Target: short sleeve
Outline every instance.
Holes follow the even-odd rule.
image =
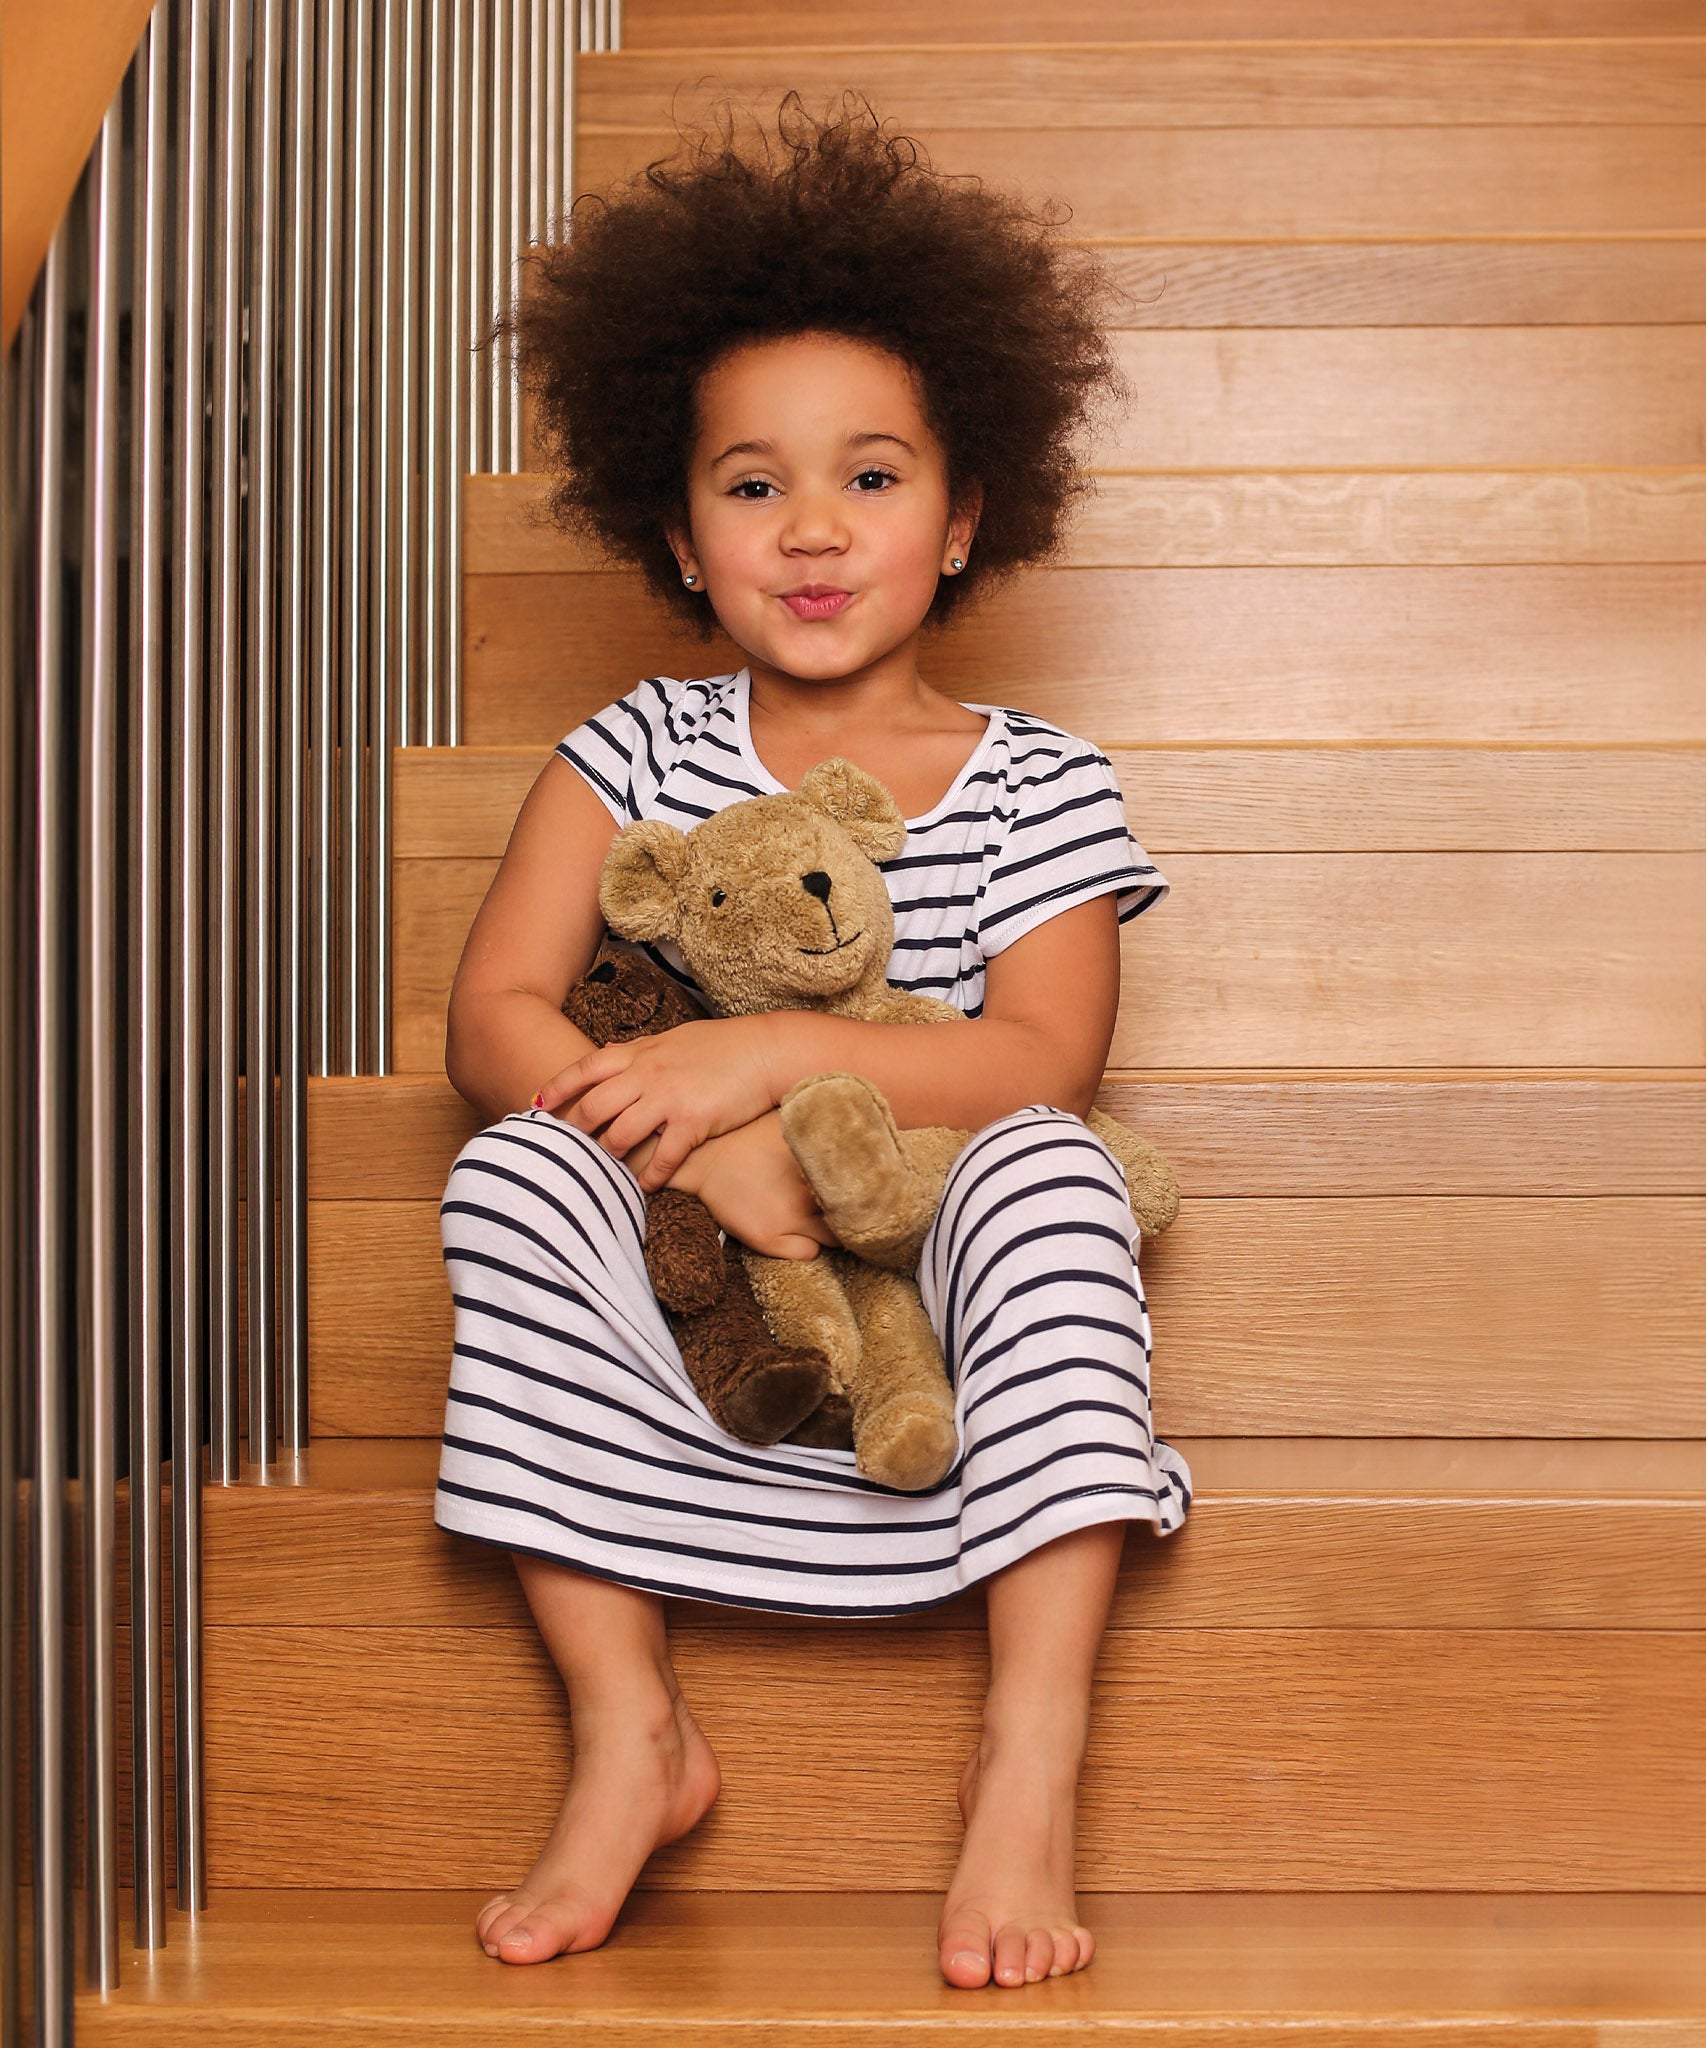
[[[621,825],[643,816],[643,803],[661,787],[664,770],[677,742],[671,692],[682,686],[671,678],[649,678],[626,696],[605,707],[564,736],[554,751],[580,773]]]
[[[979,924],[980,948],[990,958],[1058,913],[1106,893],[1116,893],[1118,921],[1124,924],[1161,901],[1171,887],[1131,832],[1117,776],[1109,759],[1088,743],[1068,739],[1053,760],[1029,757],[1008,797],[1014,809],[1000,855],[986,882]]]

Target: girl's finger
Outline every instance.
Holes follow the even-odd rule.
[[[638,1100],[640,1093],[638,1084],[625,1073],[594,1084],[563,1109],[564,1120],[590,1135],[594,1134]],[[648,1132],[642,1129],[631,1142],[636,1143]]]
[[[632,1063],[633,1042],[596,1049],[561,1071],[547,1083],[536,1106],[555,1110],[584,1093],[591,1086],[620,1074]]]
[[[642,1190],[649,1193],[663,1187],[684,1162],[694,1148],[691,1134],[681,1126],[665,1123],[660,1130],[657,1145],[638,1177]]]
[[[664,1120],[641,1104],[622,1110],[598,1135],[597,1142],[615,1157],[623,1158],[654,1132],[661,1132],[665,1129]],[[656,1149],[641,1178],[642,1187],[653,1187],[662,1183],[646,1178],[658,1155]]]

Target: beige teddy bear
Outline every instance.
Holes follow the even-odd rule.
[[[894,938],[892,905],[877,862],[897,854],[905,842],[905,821],[882,783],[836,757],[814,766],[797,790],[741,800],[685,832],[660,819],[640,821],[617,833],[601,875],[600,904],[610,930],[631,941],[671,940],[714,1008],[725,1016],[804,1008],[880,1022],[962,1022],[963,1014],[944,1001],[895,989],[885,978]],[[935,1337],[910,1278],[951,1166],[972,1133],[937,1129],[897,1131],[881,1092],[856,1075],[808,1077],[790,1090],[782,1105],[783,1131],[843,1248],[809,1261],[748,1259],[754,1286],[779,1343],[823,1350],[851,1401],[858,1469],[883,1483],[909,1491],[934,1485],[950,1467],[957,1446],[952,1399]],[[1087,1121],[1123,1166],[1138,1226],[1147,1238],[1167,1228],[1179,1209],[1176,1179],[1159,1152],[1094,1110]]]

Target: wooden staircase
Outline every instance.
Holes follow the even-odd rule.
[[[1006,0],[719,6],[628,0],[625,52],[582,59],[578,146],[588,187],[661,154],[671,89],[701,76],[757,95],[859,84],[945,163],[1060,192],[1147,305],[1120,348],[1140,392],[1066,565],[1027,578],[940,642],[928,672],[950,694],[1017,704],[1101,741],[1119,765],[1136,831],[1174,885],[1168,906],[1128,928],[1125,997],[1103,1105],[1138,1120],[1179,1165],[1186,1208],[1143,1265],[1156,1334],[1156,1425],[1192,1465],[1190,1522],[1164,1544],[1132,1531],[1104,1656],[1080,1817],[1080,1903],[1100,1942],[1089,1971],[1016,1991],[948,1989],[932,1935],[959,1838],[952,1786],[975,1729],[984,1665],[981,1593],[904,1619],[834,1625],[683,1601],[670,1610],[678,1671],[725,1770],[722,1799],[699,1831],[656,1856],[603,1949],[529,1970],[488,1961],[471,1935],[474,1906],[528,1867],[570,1769],[566,1707],[504,1558],[436,1531],[430,1505],[452,1330],[436,1213],[451,1161],[481,1121],[442,1078],[444,1003],[461,944],[526,788],[563,731],[645,675],[738,668],[739,650],[690,641],[535,519],[537,478],[473,478],[466,493],[466,746],[397,753],[395,1077],[317,1081],[310,1102],[313,1448],[289,1484],[208,1493],[205,1556],[210,1910],[78,2012],[79,2041],[237,2044],[585,2041],[841,2048],[896,2038],[1351,2048],[1374,2042],[1695,2048],[1706,2041],[1706,1074],[1700,985],[1706,952],[1706,209],[1706,20],[1684,0],[1065,0],[1042,19]]]

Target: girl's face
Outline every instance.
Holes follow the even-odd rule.
[[[668,535],[684,575],[693,572],[729,636],[754,659],[787,676],[819,680],[844,679],[901,650],[909,661],[922,619],[955,555],[966,561],[981,499],[951,517],[944,452],[924,422],[911,369],[888,351],[848,336],[811,333],[741,344],[714,364],[699,381],[697,433],[687,475],[690,533]]]

